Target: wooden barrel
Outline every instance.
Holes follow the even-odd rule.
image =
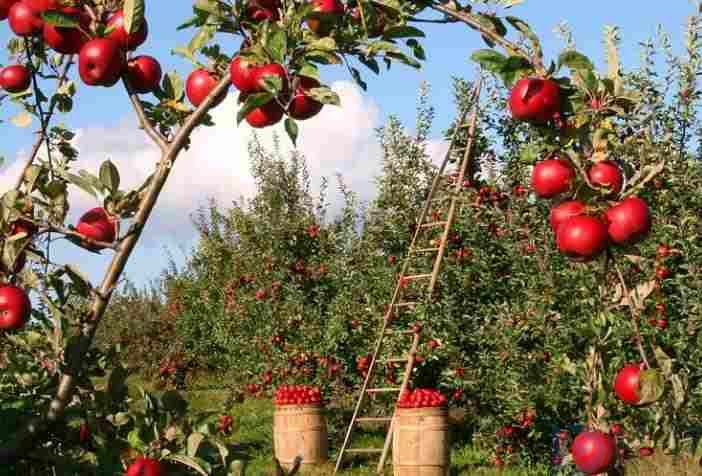
[[[447,476],[450,465],[450,458],[448,412],[446,408],[434,408],[397,409],[393,426],[393,458],[394,476]]]
[[[282,465],[288,469],[292,467],[295,458],[299,455],[303,457],[302,466],[317,465],[328,461],[328,437],[326,421],[322,407],[307,405],[282,405],[276,407],[274,415],[274,448],[276,457]]]

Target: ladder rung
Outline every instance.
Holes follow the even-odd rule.
[[[415,302],[400,302],[402,303],[397,303],[393,305],[396,307],[408,307],[415,306],[419,303]]]
[[[358,422],[387,422],[392,421],[392,417],[360,417],[355,420]]]
[[[386,330],[385,333],[387,335],[410,335],[415,334],[415,331],[411,330]]]
[[[436,222],[431,222],[420,225],[420,228],[428,228],[433,227],[446,225],[447,223],[447,221],[438,221]]]
[[[380,363],[390,363],[403,362],[407,362],[409,359],[405,357],[399,357],[395,358],[391,358],[385,359],[380,360]]]
[[[344,451],[347,453],[382,453],[383,449],[369,448],[357,448],[355,449],[348,449]]]
[[[410,280],[423,279],[430,278],[432,275],[432,273],[427,273],[429,274],[421,274],[417,275],[403,276],[403,278],[401,279]]]
[[[401,388],[399,387],[388,387],[384,388],[375,388],[367,389],[366,392],[369,393],[384,393],[395,392],[399,392]]]
[[[418,254],[423,253],[437,252],[441,249],[437,247],[435,248],[422,248],[413,250],[412,253],[414,253]]]

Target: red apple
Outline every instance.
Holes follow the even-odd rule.
[[[551,198],[563,193],[569,191],[575,179],[575,172],[570,163],[563,159],[555,158],[541,161],[534,166],[532,174],[532,186],[538,196],[542,198]]]
[[[23,1],[19,1],[10,7],[8,15],[8,19],[11,30],[18,36],[24,37],[31,36],[42,31],[44,23],[40,11],[34,9],[27,3]]]
[[[45,22],[43,28],[43,37],[46,44],[56,51],[63,54],[78,54],[85,43],[90,39],[84,32],[89,30],[91,18],[80,9],[72,7],[61,8],[61,12],[75,18],[80,24],[80,28],[68,28],[55,26]]]
[[[633,405],[639,404],[640,399],[640,376],[641,370],[639,366],[635,364],[630,364],[622,368],[618,373],[614,381],[614,391],[618,398],[624,402]]]
[[[294,95],[288,107],[288,115],[293,118],[299,120],[306,120],[318,114],[324,105],[305,94],[308,90],[319,86],[319,82],[315,79],[301,76],[298,81],[298,85]]]
[[[606,189],[609,195],[616,195],[621,191],[623,183],[623,175],[621,169],[614,162],[608,161],[601,161],[592,166],[588,172],[588,176],[591,183],[596,186]]]
[[[282,118],[284,114],[284,110],[276,100],[272,100],[267,103],[253,110],[247,114],[246,119],[247,123],[252,127],[257,128],[264,128],[278,123]]]
[[[245,59],[243,59],[239,56],[236,56],[230,66],[230,78],[233,85],[243,94],[252,93],[257,91],[256,78],[257,65],[254,64]]]
[[[611,425],[610,429],[610,433],[615,436],[622,435],[624,431],[622,425],[618,423],[615,423]]]
[[[86,443],[88,440],[90,436],[90,431],[88,425],[85,423],[81,423],[80,427],[79,428],[79,441],[82,443]]]
[[[264,82],[267,78],[279,78],[281,83],[281,93],[286,93],[289,89],[288,77],[286,69],[282,65],[275,63],[269,63],[256,68],[253,80],[256,93],[265,91]]]
[[[658,266],[655,271],[656,277],[658,280],[662,280],[670,278],[672,275],[672,273],[670,269],[664,266]]]
[[[188,77],[186,81],[186,95],[191,103],[196,107],[197,107],[203,102],[216,87],[219,81],[218,77],[208,70],[204,69],[199,69],[192,72]],[[215,105],[220,104],[226,97],[226,93],[215,100]]]
[[[166,473],[160,461],[150,458],[142,457],[137,458],[137,459],[128,469],[125,476],[166,476]]]
[[[617,244],[632,243],[638,240],[644,236],[649,232],[651,225],[651,220],[649,210],[645,201],[637,197],[629,197],[620,202],[607,210],[606,215],[608,222],[608,232],[612,241]]]
[[[568,219],[574,216],[583,215],[586,210],[586,205],[580,201],[574,200],[566,201],[553,208],[550,213],[550,224],[554,233],[557,233],[559,226]]]
[[[262,0],[258,1],[254,0],[250,0],[247,4],[246,11],[247,15],[256,23],[267,21],[276,21],[280,18],[278,10],[280,6],[279,2]]]
[[[639,448],[639,456],[643,458],[644,457],[648,457],[653,455],[654,453],[654,448],[648,447],[643,447]]]
[[[615,462],[617,452],[615,440],[610,435],[597,431],[584,431],[577,436],[573,442],[571,450],[577,469],[589,475],[606,472]]]
[[[509,107],[513,118],[515,119],[540,123],[546,122],[552,118],[560,109],[560,88],[558,84],[552,80],[539,78],[524,78],[517,82],[511,92],[509,100]]]
[[[162,75],[162,69],[158,61],[154,57],[143,55],[131,59],[128,64],[127,76],[132,87],[135,92],[140,94],[144,94],[152,92],[158,88]]]
[[[107,38],[99,38],[88,41],[81,49],[79,59],[79,73],[81,78],[86,85],[93,86],[112,86],[118,81],[125,66],[125,55],[119,44],[115,41]]]
[[[585,215],[580,215],[569,218],[559,226],[556,238],[557,245],[561,253],[577,261],[588,261],[594,258],[604,250],[607,244],[607,229],[606,225],[596,218]]]
[[[7,284],[0,286],[0,329],[5,330],[16,330],[22,328],[30,318],[31,310],[31,303],[25,291],[17,286]]]
[[[344,4],[337,0],[312,0],[313,8],[311,16],[306,21],[309,28],[319,36],[325,36],[329,34],[339,19],[344,13]]]
[[[23,233],[30,237],[37,232],[37,226],[33,223],[22,219],[14,221],[12,225],[11,235],[13,236],[18,234]]]
[[[11,65],[1,69],[0,72],[0,87],[10,93],[18,93],[27,90],[31,84],[31,73],[28,68],[23,65]]]
[[[42,13],[48,10],[55,10],[59,8],[59,0],[20,0],[29,5],[33,9],[41,13]]]
[[[80,234],[93,240],[108,243],[114,242],[118,234],[118,221],[114,218],[108,215],[104,208],[94,208],[85,213],[80,219],[76,227],[76,231]],[[87,245],[86,248],[97,251],[103,248],[96,245]]]
[[[4,20],[8,18],[10,8],[16,3],[20,0],[0,0],[0,20]]]
[[[148,23],[145,18],[138,31],[128,35],[124,26],[124,16],[121,10],[110,17],[107,24],[107,28],[112,30],[106,37],[118,42],[122,48],[129,51],[133,51],[145,42],[148,34]]]

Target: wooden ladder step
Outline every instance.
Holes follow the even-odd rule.
[[[348,453],[360,453],[360,454],[364,453],[368,454],[369,453],[382,453],[384,449],[368,448],[353,448],[349,449],[346,449],[345,452]]]
[[[374,388],[366,389],[367,394],[368,393],[385,393],[398,392],[402,389],[399,387],[387,387],[383,388]]]
[[[406,357],[393,357],[395,358],[391,358],[383,359],[379,360],[380,363],[392,363],[407,362],[409,359]]]
[[[358,422],[388,422],[392,421],[392,417],[360,417],[355,420]]]
[[[447,221],[435,221],[437,222],[432,222],[424,223],[420,225],[420,228],[428,228],[441,226],[445,226],[447,223]]]
[[[411,330],[386,330],[385,333],[387,335],[411,335],[415,334],[415,331]]]
[[[415,306],[419,303],[415,301],[413,302],[402,302],[394,304],[394,307],[410,307]]]
[[[411,252],[411,254],[421,254],[435,252],[437,252],[441,249],[437,247],[434,247],[430,248],[422,248],[416,249]]]
[[[426,274],[420,274],[416,275],[404,276],[400,279],[409,280],[426,279],[431,277],[433,273],[428,273]]]

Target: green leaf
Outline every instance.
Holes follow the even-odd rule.
[[[426,60],[426,55],[424,50],[420,43],[415,39],[408,39],[406,42],[407,46],[411,48],[415,57],[419,60]]]
[[[67,274],[73,285],[82,296],[88,296],[90,291],[92,288],[88,277],[77,267],[73,265],[69,264],[64,267]]]
[[[367,90],[367,84],[362,78],[360,73],[357,68],[355,68],[351,67],[350,70],[352,77],[356,83],[357,84],[365,91]]]
[[[120,177],[119,172],[115,165],[109,160],[107,160],[101,165],[99,173],[100,181],[111,193],[115,193],[119,189],[120,181]]]
[[[406,25],[401,25],[399,26],[391,27],[386,29],[383,33],[383,37],[388,38],[401,38],[422,37],[426,37],[425,33],[421,30],[415,27]]]
[[[127,440],[131,448],[135,449],[142,453],[146,452],[147,448],[146,443],[142,439],[140,435],[140,429],[136,428],[128,433]]]
[[[125,31],[130,34],[137,32],[141,27],[144,21],[144,11],[145,9],[144,0],[125,0],[123,5],[124,25]]]
[[[252,111],[257,108],[262,106],[274,99],[274,95],[267,92],[251,94],[247,97],[245,102],[240,108],[237,114],[237,124],[240,124],[243,119]]]
[[[666,378],[670,378],[673,374],[672,373],[672,367],[673,363],[671,358],[657,345],[654,349],[654,353],[658,364],[663,374]]]
[[[579,70],[590,71],[594,70],[594,66],[590,60],[584,55],[574,50],[567,50],[560,55],[558,61],[558,68],[565,66],[573,70]]]
[[[81,26],[76,16],[57,11],[44,11],[41,15],[44,21],[49,24],[57,27],[68,28],[75,28]]]
[[[543,57],[543,53],[539,38],[538,37],[527,23],[520,19],[512,16],[508,16],[504,18],[527,39],[528,39],[531,44],[534,55],[541,59]]]
[[[192,38],[188,46],[188,50],[192,53],[199,50],[210,42],[214,36],[217,30],[216,25],[206,24],[198,30],[197,34]]]
[[[164,75],[162,82],[162,88],[167,97],[176,101],[180,101],[183,97],[185,89],[183,80],[180,77],[178,73],[175,71]]]
[[[661,398],[664,392],[664,379],[662,374],[658,371],[654,369],[642,370],[640,376],[640,389],[639,393],[641,397],[638,404],[643,405],[657,401]]]
[[[270,93],[274,96],[276,96],[282,91],[283,85],[282,78],[278,76],[272,76],[268,75],[263,77],[262,82],[263,86],[266,91]],[[258,83],[261,84],[261,82]]]
[[[310,89],[305,93],[313,99],[323,104],[329,104],[339,106],[341,105],[340,99],[338,95],[333,91],[329,88],[325,86],[321,86],[319,87]]]
[[[269,32],[265,39],[264,45],[274,62],[280,63],[284,63],[287,52],[287,44],[288,40],[286,31],[274,24],[270,26]]]
[[[193,50],[192,52],[189,48],[183,47],[177,47],[173,49],[172,48],[171,53],[174,54],[181,56],[190,61],[194,63],[198,62],[194,55]]]
[[[484,69],[494,73],[498,73],[502,71],[507,62],[507,57],[496,51],[491,49],[481,49],[476,51],[471,55],[471,59],[479,64]]]
[[[337,50],[337,45],[334,39],[330,37],[326,37],[324,38],[318,39],[308,44],[306,47],[307,50],[312,50],[333,52]]]
[[[357,59],[369,69],[376,74],[380,74],[380,68],[376,59],[371,57],[359,56]]]
[[[318,80],[319,82],[320,77],[318,68],[314,65],[309,63],[305,63],[298,71],[298,75]]]
[[[298,126],[296,122],[293,118],[288,117],[285,121],[284,126],[285,124],[285,129],[293,144],[296,145],[296,141],[298,136]]]
[[[475,16],[478,21],[484,28],[497,34],[502,37],[503,37],[507,34],[507,30],[502,21],[497,17],[493,15],[478,14],[475,14]]]
[[[205,436],[203,433],[195,432],[190,434],[187,440],[187,454],[190,458],[196,456],[198,450],[201,444],[205,440]]]
[[[210,464],[203,460],[199,458],[190,457],[185,455],[177,454],[169,454],[165,459],[173,461],[184,465],[189,467],[204,476],[210,476],[212,469]]]

